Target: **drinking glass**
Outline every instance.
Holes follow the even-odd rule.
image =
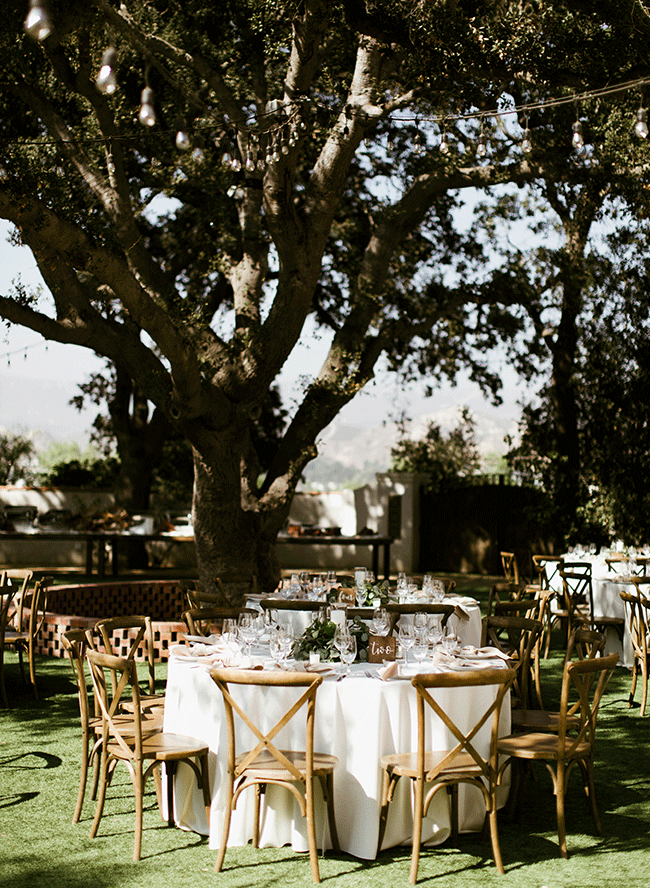
[[[333,638],[333,644],[341,656],[342,647],[346,644],[346,639],[350,634],[347,624],[339,625],[338,623]]]
[[[222,627],[222,639],[226,644],[230,645],[237,640],[237,621],[232,618],[227,618],[223,620]]]
[[[447,625],[447,629],[442,639],[442,645],[446,652],[450,654],[454,653],[459,648],[459,638]]]
[[[324,596],[325,588],[323,575],[317,573],[313,579],[311,589],[311,595],[310,597],[314,600],[319,600]]]
[[[356,637],[350,633],[346,636],[344,636],[340,652],[342,661],[346,664],[346,675],[350,675],[350,666],[355,660],[357,652],[357,644]]]
[[[428,627],[429,619],[429,615],[425,613],[415,613],[414,616],[413,621],[416,631],[424,630]]]
[[[253,643],[257,637],[257,628],[255,615],[245,613],[240,615],[238,629],[238,636],[246,646],[247,650],[247,656],[250,657]]]
[[[433,584],[434,580],[432,575],[427,573],[423,576],[422,589],[425,600],[433,600]]]
[[[429,650],[429,637],[427,632],[424,628],[423,630],[416,632],[413,648],[413,652],[416,660],[421,664],[423,660],[427,657]]]
[[[372,629],[374,634],[380,636],[384,636],[388,634],[390,622],[388,613],[386,609],[380,606],[373,611],[372,624]]]
[[[283,638],[284,632],[281,628],[276,626],[271,631],[269,642],[269,652],[276,665],[280,665],[280,664],[284,657],[284,647]]]
[[[406,666],[409,662],[408,653],[415,641],[415,632],[413,624],[400,621],[398,632],[399,639],[404,653],[404,662]]]
[[[441,580],[435,579],[432,582],[432,592],[431,597],[434,602],[440,602],[444,599],[445,595],[445,589],[444,584]]]
[[[300,579],[298,574],[292,574],[291,576],[288,594],[288,598],[292,599],[299,598],[301,590]]]

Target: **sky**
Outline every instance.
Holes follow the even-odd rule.
[[[38,431],[66,443],[76,441],[83,447],[87,442],[89,430],[96,413],[94,406],[79,412],[68,403],[78,392],[78,386],[90,373],[102,370],[104,362],[88,349],[45,341],[39,334],[25,328],[1,325],[0,330],[0,430],[24,434]],[[362,428],[379,426],[403,410],[410,416],[448,414],[452,407],[466,405],[477,415],[507,426],[512,424],[519,413],[517,402],[525,392],[514,375],[504,366],[504,404],[496,409],[484,399],[477,386],[463,379],[456,387],[444,386],[428,399],[424,395],[422,384],[406,388],[386,373],[345,407],[337,419],[339,424]],[[327,351],[327,342],[314,336],[308,328],[279,376],[280,390],[290,403],[300,392],[300,377],[318,372]],[[0,219],[0,292],[6,294],[17,279],[28,288],[43,284],[30,250],[25,247],[14,247],[6,241],[10,226]]]

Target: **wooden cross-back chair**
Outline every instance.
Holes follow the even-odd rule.
[[[333,788],[333,771],[338,761],[335,756],[314,751],[314,725],[316,694],[323,677],[310,673],[267,672],[231,669],[213,669],[210,674],[223,696],[228,736],[227,795],[222,840],[214,871],[221,872],[229,836],[231,816],[241,792],[250,787],[255,787],[256,799],[253,845],[258,848],[261,796],[267,784],[283,786],[294,795],[306,820],[310,862],[313,882],[320,883],[314,814],[314,782],[320,782],[327,808],[330,837],[335,850],[339,850],[334,811]],[[286,711],[270,730],[263,729],[254,718],[241,707],[231,693],[230,685],[248,685],[274,688],[281,693],[282,689],[295,688],[301,692],[297,698],[287,705]],[[274,741],[281,730],[301,711],[306,712],[304,749],[299,750],[278,749]],[[235,716],[247,726],[258,741],[254,747],[237,755]]]
[[[498,770],[496,747],[500,714],[505,697],[515,678],[514,669],[484,669],[462,673],[428,673],[414,676],[411,681],[417,692],[417,750],[384,756],[381,761],[383,775],[378,854],[384,837],[390,804],[398,781],[405,776],[413,784],[414,804],[411,866],[409,879],[412,884],[417,882],[423,819],[427,813],[431,800],[440,789],[445,788],[450,794],[452,837],[457,836],[458,826],[457,790],[459,783],[471,784],[481,790],[489,823],[493,855],[498,872],[504,872],[498,838],[496,797]],[[446,709],[431,692],[437,689],[455,689],[495,686],[495,694],[482,705],[477,702],[472,710],[472,723],[468,729],[461,728],[454,720],[452,709]],[[426,716],[430,709],[448,731],[450,748],[430,752],[426,747]],[[477,748],[476,737],[485,724],[492,726],[488,753],[484,754]]]
[[[214,582],[218,592],[209,592],[204,590],[198,581],[185,582],[183,585],[189,608],[227,606],[227,599],[223,582],[220,577],[215,577]],[[243,587],[245,594],[258,595],[258,589],[257,577],[252,575],[229,577],[228,582],[235,583]]]
[[[579,766],[589,806],[598,834],[603,835],[596,804],[594,778],[594,753],[597,716],[602,695],[618,661],[618,654],[607,657],[595,657],[567,663],[563,672],[559,724],[557,732],[534,732],[514,734],[496,741],[499,755],[508,757],[501,767],[501,773],[510,765],[521,760],[528,763],[543,761],[552,777],[555,796],[559,847],[562,858],[568,857],[566,838],[565,799],[569,774],[575,764]],[[525,770],[517,768],[512,792],[518,802],[523,796]],[[568,718],[570,710],[577,723],[569,724]],[[573,697],[577,696],[577,709],[573,703]]]
[[[155,669],[155,654],[152,621],[148,615],[136,615],[101,619],[95,624],[94,633],[100,637],[105,652],[113,656],[124,656],[134,662],[139,654],[147,664],[146,690],[141,689],[140,697],[141,705],[148,708],[164,706],[164,692],[156,692]],[[88,635],[91,646],[96,647],[92,635]],[[128,708],[131,704],[126,700],[124,705]]]
[[[259,605],[265,610],[309,611],[319,611],[325,607],[325,602],[305,599],[286,599],[262,598]]]
[[[7,578],[22,579],[22,584],[14,599],[15,613],[10,617],[6,615],[1,639],[2,649],[0,660],[0,669],[3,673],[4,650],[11,647],[18,652],[22,681],[31,686],[35,699],[39,699],[36,677],[36,650],[37,642],[43,626],[47,608],[48,588],[53,578],[48,576],[38,579],[30,591],[29,584],[33,575],[31,571],[10,571]],[[4,674],[2,674],[0,685],[6,702],[6,692],[4,688]],[[29,680],[26,676],[24,660],[26,656],[28,662]]]
[[[604,634],[593,630],[577,628],[573,631],[569,639],[564,661],[564,667],[574,659],[589,659],[603,655],[606,639]],[[513,730],[553,732],[558,732],[560,721],[560,711],[546,711],[541,705],[539,709],[525,708],[513,710],[511,714],[511,722]],[[579,724],[575,713],[578,707],[578,702],[573,702],[567,712],[567,728],[575,727]]]
[[[622,554],[604,558],[610,573],[626,576],[632,575],[641,578],[646,577],[648,572],[648,564],[650,560],[647,556],[638,556],[633,561],[633,568],[630,563],[630,559],[626,556]]]
[[[539,620],[518,616],[494,616],[484,617],[482,623],[482,645],[494,646],[509,658],[510,663],[515,672],[511,701],[513,708],[528,709],[532,701],[532,689],[535,677],[534,660],[534,652],[542,631],[542,624]]]
[[[628,708],[633,706],[639,673],[642,681],[641,716],[645,715],[648,692],[648,679],[650,663],[650,601],[645,593],[649,589],[650,579],[646,579],[644,583],[635,582],[633,591],[620,590],[620,596],[624,604],[626,623],[633,650],[633,661],[631,673],[631,685],[628,703]]]
[[[211,607],[204,606],[191,608],[183,612],[182,619],[186,626],[190,635],[207,637],[213,634],[221,634],[224,619],[230,619],[238,620],[241,614],[247,613],[259,616],[260,612],[254,608],[236,607]]]
[[[517,559],[515,553],[502,551],[500,554],[504,576],[507,582],[509,583],[520,584],[520,577]]]
[[[7,583],[6,570],[0,573],[0,699],[4,707],[8,707],[8,701],[5,684],[4,675],[4,637],[9,621],[9,617],[17,589],[18,588]]]
[[[202,789],[206,814],[209,818],[211,803],[208,764],[208,746],[200,741],[183,735],[162,732],[157,728],[150,727],[147,721],[143,720],[136,665],[133,659],[118,657],[88,649],[86,655],[89,662],[95,697],[101,710],[102,728],[101,763],[97,804],[90,835],[93,839],[97,834],[103,813],[110,778],[117,763],[123,760],[130,774],[135,798],[134,861],[141,857],[144,798],[147,778],[154,774],[159,807],[162,813],[162,783],[160,777],[160,767],[165,766],[167,777],[167,797],[168,825],[174,826],[173,787],[174,776],[179,763],[184,762],[193,769],[198,785]],[[133,717],[125,722],[122,715],[127,697]]]

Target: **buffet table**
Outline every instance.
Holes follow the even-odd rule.
[[[354,664],[349,678],[326,677],[318,691],[315,724],[315,749],[338,756],[338,765],[334,773],[334,800],[341,850],[361,859],[375,859],[377,850],[381,789],[381,756],[417,748],[416,691],[407,678],[383,681],[376,676],[376,665]],[[192,771],[180,767],[175,780],[175,807],[178,826],[209,836],[211,848],[218,848],[222,835],[227,743],[222,697],[204,665],[173,654],[169,660],[164,729],[193,736],[209,743],[212,790],[211,820],[208,825]],[[291,793],[269,785],[264,798],[260,832],[260,847],[280,847],[289,843],[296,851],[307,851],[306,824]],[[243,707],[264,721],[263,728],[272,726],[297,690],[281,689],[282,705],[276,704],[278,689],[234,686],[230,690]],[[398,787],[390,810],[383,848],[410,843],[412,820],[410,780],[402,780]],[[423,842],[442,843],[450,834],[449,803],[446,793],[436,794],[423,825]],[[485,811],[481,794],[475,787],[459,786],[459,829],[464,832],[482,829]],[[232,817],[229,845],[245,845],[253,835],[254,792],[243,792]],[[453,708],[455,723],[471,722],[479,695],[493,695],[495,689],[474,687],[454,691]],[[454,744],[443,725],[431,716],[427,741],[432,749],[448,749]],[[287,726],[279,736],[279,747],[303,746],[304,742],[304,718]],[[331,848],[324,807],[318,789],[316,793],[316,831],[319,847]],[[510,733],[510,708],[506,699],[502,712],[501,733]],[[479,734],[478,745],[487,753],[490,732],[488,723]],[[434,691],[443,705],[450,690]],[[250,743],[250,737],[238,737],[238,743]]]

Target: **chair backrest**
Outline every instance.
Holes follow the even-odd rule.
[[[519,575],[519,569],[515,553],[502,551],[500,554],[504,575],[507,582],[512,583],[519,584],[520,580]]]
[[[254,608],[206,607],[194,607],[183,612],[182,619],[188,629],[188,634],[199,636],[208,636],[212,634],[221,634],[223,621],[227,619],[237,620],[242,613],[250,613],[257,616],[260,612]]]
[[[532,663],[533,653],[543,629],[541,621],[519,616],[493,616],[483,618],[482,644],[495,646],[510,658],[512,667],[516,673],[513,684],[515,700],[521,708],[526,709],[530,701],[530,681],[532,674]]]
[[[436,602],[425,602],[421,603],[413,602],[399,604],[390,602],[386,606],[386,610],[391,614],[396,614],[397,618],[396,622],[399,622],[399,618],[404,615],[409,615],[421,613],[440,616],[441,620],[441,624],[443,628],[447,625],[448,620],[455,611],[455,607],[452,603]]]
[[[648,634],[650,630],[650,600],[640,593],[637,587],[632,593],[625,590],[620,590],[620,596],[624,603],[627,628],[634,652],[634,657],[644,663],[648,662]]]
[[[494,784],[497,767],[496,745],[501,708],[507,693],[515,679],[515,670],[500,668],[474,670],[467,672],[424,673],[414,676],[411,681],[417,692],[418,747],[417,752],[417,765],[419,774],[424,774],[426,725],[425,714],[428,706],[442,722],[454,739],[450,739],[448,751],[438,759],[426,774],[426,780],[434,780],[439,773],[454,764],[454,759],[461,753],[468,753],[490,785]],[[496,692],[492,700],[486,698],[484,705],[479,705],[480,697],[474,700],[472,710],[472,723],[468,729],[461,728],[454,720],[454,710],[453,701],[447,710],[430,692],[439,688],[487,687],[495,686]],[[491,717],[491,740],[488,756],[482,754],[476,746],[476,736]]]
[[[36,581],[32,590],[28,589],[31,576],[31,571],[29,576],[25,576],[22,586],[18,594],[15,625],[18,631],[25,632],[29,635],[29,645],[33,648],[44,623],[48,597],[48,589],[52,582],[52,577],[48,576],[40,578]],[[26,611],[30,612],[26,618]]]
[[[490,587],[487,606],[487,615],[492,615],[497,604],[519,600],[524,588],[522,584],[509,582],[504,583],[495,583]]]
[[[602,633],[595,630],[580,628],[574,629],[569,637],[565,659],[565,664],[574,659],[574,654],[580,659],[588,659],[603,655],[606,641],[606,636]]]
[[[137,761],[142,759],[142,741],[143,737],[139,689],[136,662],[132,659],[114,656],[87,648],[86,657],[89,664],[94,693],[102,718],[103,742],[115,742],[126,758]],[[127,720],[122,714],[122,704],[129,702],[132,713]]]
[[[638,556],[631,561],[627,556],[622,554],[611,556],[605,559],[608,569],[612,573],[627,576],[646,577],[647,575],[648,563],[650,560],[647,556]]]
[[[153,629],[151,618],[146,615],[106,618],[98,621],[95,625],[95,631],[101,638],[105,653],[114,656],[121,656],[134,662],[139,653],[145,660],[148,667],[148,693],[153,695],[155,691],[155,670]]]
[[[590,627],[593,619],[593,593],[590,564],[576,563],[565,563],[559,573],[562,579],[564,599],[569,616],[569,626],[573,628],[576,623],[582,623]]]
[[[299,781],[310,780],[313,772],[313,742],[316,693],[323,677],[315,673],[297,672],[293,673],[281,671],[275,672],[215,668],[209,673],[223,695],[228,735],[228,768],[236,781],[263,750],[291,773],[293,778]],[[286,709],[282,715],[269,730],[263,729],[239,704],[231,694],[229,685],[242,685],[281,688],[296,688],[305,690]],[[302,775],[293,762],[289,760],[282,750],[278,749],[273,741],[283,728],[301,711],[306,706],[305,749],[305,771]],[[257,743],[249,750],[238,757],[236,747],[235,713],[257,738]]]
[[[14,612],[11,617],[10,621],[14,629],[18,631],[28,631],[29,618],[25,619],[25,613],[28,608],[29,593],[28,590],[33,577],[33,572],[30,570],[22,570],[12,569],[4,572],[5,576],[4,583],[9,583],[15,588],[14,601]],[[51,582],[51,578],[48,578],[48,582]]]
[[[82,729],[88,729],[91,715],[91,707],[88,692],[87,678],[85,666],[85,659],[87,644],[86,630],[80,628],[73,628],[62,634],[61,639],[62,645],[69,657],[77,685]],[[95,702],[93,708],[95,717],[100,715],[99,704],[93,696]]]
[[[586,742],[593,749],[595,739],[597,715],[602,695],[618,661],[618,653],[607,657],[594,657],[567,663],[564,668],[562,686],[558,734],[558,768],[564,760],[570,759],[577,748]],[[576,727],[575,718],[580,721]],[[573,717],[568,725],[569,716]]]
[[[535,569],[539,576],[540,584],[541,588],[551,588],[558,592],[561,584],[559,576],[559,571],[563,564],[563,556],[533,555],[532,558]]]
[[[2,571],[0,578],[0,645],[4,637],[5,630],[11,618],[11,610],[14,602],[15,596],[18,590],[15,586],[7,584],[6,579],[6,572]]]

